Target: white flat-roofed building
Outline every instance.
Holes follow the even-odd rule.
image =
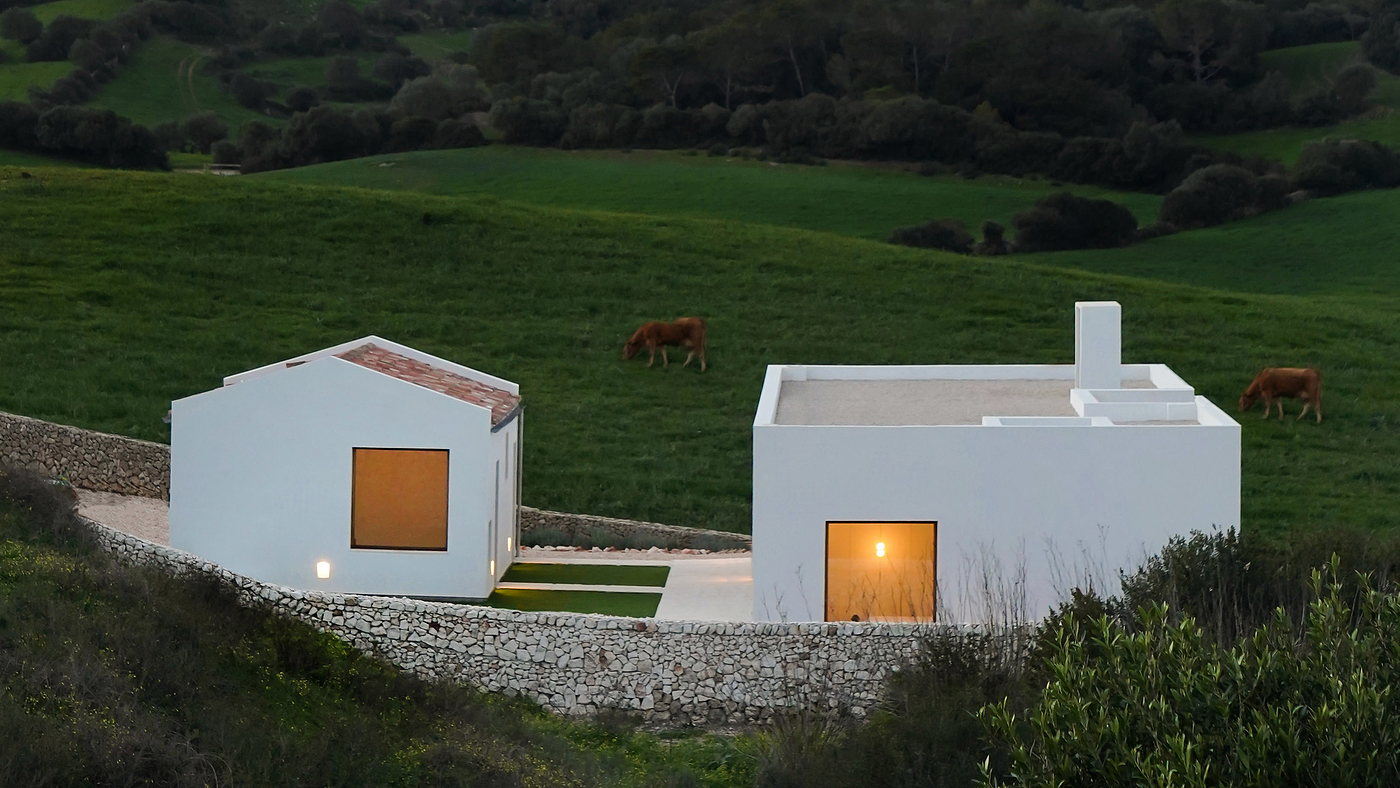
[[[1113,583],[1119,568],[1131,568],[1174,535],[1240,525],[1240,431],[1237,423],[1163,364],[1121,364],[1120,309],[1116,302],[1077,303],[1074,365],[769,366],[755,420],[753,438],[753,544],[754,616],[757,621],[930,620],[977,623],[1018,605],[1037,618],[1085,577]]]

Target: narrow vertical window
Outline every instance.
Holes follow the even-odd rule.
[[[364,549],[447,550],[448,470],[448,450],[354,448],[353,454],[353,477],[351,547]]]

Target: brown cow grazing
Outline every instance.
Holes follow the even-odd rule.
[[[669,323],[655,321],[644,323],[632,336],[624,347],[624,359],[632,359],[642,347],[646,347],[650,353],[648,365],[652,367],[657,348],[661,348],[664,366],[670,366],[665,346],[684,346],[690,351],[682,367],[686,366],[698,355],[702,373],[706,368],[706,322],[700,317],[685,317]]]
[[[1302,419],[1309,407],[1313,408],[1318,424],[1322,420],[1321,405],[1321,374],[1316,368],[1264,368],[1240,397],[1239,406],[1241,411],[1247,410],[1261,397],[1265,404],[1264,418],[1269,418],[1274,400],[1278,401],[1279,419],[1283,418],[1283,397],[1300,397],[1305,403],[1298,419]]]

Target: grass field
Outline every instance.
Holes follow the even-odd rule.
[[[114,17],[123,10],[135,4],[136,0],[56,0],[29,7],[35,16],[46,25],[59,15],[66,15],[89,19],[108,19]]]
[[[515,562],[503,575],[502,582],[534,583],[550,583],[664,587],[670,566],[607,565],[571,563],[560,564]]]
[[[1218,149],[1235,151],[1241,154],[1280,160],[1290,165],[1294,163],[1306,143],[1329,138],[1353,138],[1373,140],[1394,146],[1400,145],[1400,77],[1379,70],[1377,85],[1371,97],[1377,108],[1366,117],[1354,119],[1331,126],[1316,128],[1286,128],[1227,135],[1201,136],[1192,140]],[[1270,51],[1260,55],[1266,69],[1280,71],[1291,80],[1295,95],[1307,92],[1351,62],[1363,61],[1358,41],[1303,46]]]
[[[116,78],[102,86],[90,105],[114,111],[138,123],[152,126],[165,121],[180,120],[195,114],[213,110],[229,127],[231,135],[236,136],[238,128],[247,120],[260,120],[276,125],[281,122],[240,106],[231,96],[220,89],[216,78],[203,70],[206,56],[199,48],[168,36],[157,36],[143,43],[131,60],[119,70]]]
[[[1072,302],[1113,297],[1124,304],[1125,359],[1169,363],[1203,394],[1229,407],[1259,366],[1315,364],[1325,370],[1327,420],[1321,426],[1243,419],[1243,527],[1276,538],[1337,523],[1373,528],[1400,527],[1400,368],[1393,362],[1400,330],[1392,279],[1378,278],[1369,294],[1260,295],[1078,271],[1046,258],[1018,261],[963,258],[820,233],[739,223],[536,208],[497,200],[299,186],[272,180],[47,169],[44,184],[0,177],[7,218],[0,234],[0,351],[9,371],[0,381],[0,409],[160,441],[169,436],[161,420],[170,400],[218,386],[221,376],[374,332],[519,382],[530,414],[523,501],[540,507],[741,531],[749,527],[751,422],[766,363],[1066,363],[1072,359]],[[623,362],[619,347],[639,321],[703,313],[711,325],[711,369],[706,373]],[[1353,246],[1387,249],[1392,193],[1365,193],[1340,208],[1366,216]],[[1326,254],[1275,275],[1323,281],[1340,263]],[[1212,256],[1206,243],[1186,280],[1241,263],[1230,250]],[[1121,249],[1118,268],[1085,253],[1078,264],[1125,271],[1151,246]],[[1248,231],[1284,212],[1229,226]],[[1334,203],[1318,201],[1289,211],[1321,210]],[[1250,252],[1261,260],[1287,240]]]
[[[29,63],[9,61],[0,64],[0,101],[19,101],[27,103],[29,99],[29,91],[31,87],[45,88],[73,69],[73,64],[66,61]]]
[[[859,165],[797,166],[703,156],[687,156],[675,151],[573,152],[493,145],[474,149],[404,153],[260,174],[258,179],[312,184],[402,190],[449,195],[486,195],[544,206],[591,209],[657,215],[733,220],[815,230],[881,240],[895,228],[947,217],[961,218],[975,235],[986,218],[1007,224],[1011,216],[1061,188],[1086,196],[1103,197],[1126,203],[1144,224],[1155,221],[1161,197],[1083,187],[1054,187],[1047,182],[987,176],[970,181],[953,176],[925,177],[902,171]]]
[[[486,606],[523,611],[556,611],[586,614],[596,614],[642,618],[654,617],[661,598],[660,593],[645,593],[590,591],[518,589],[498,589],[482,604]]]
[[[409,48],[415,55],[429,61],[444,59],[453,52],[470,50],[474,30],[465,31],[425,33],[399,36],[398,41]]]
[[[0,167],[10,166],[19,167],[70,167],[91,168],[95,166],[79,162],[73,162],[26,152],[0,149]],[[8,174],[12,176],[16,173],[12,172]]]
[[[287,58],[257,62],[244,67],[244,71],[263,80],[270,81],[277,85],[283,94],[289,88],[296,86],[307,86],[319,88],[324,85],[326,68],[332,56],[325,57]],[[375,61],[375,55],[359,55],[358,59],[361,69],[361,73],[367,76]]]

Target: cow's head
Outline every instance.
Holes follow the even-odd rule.
[[[1247,411],[1260,398],[1256,388],[1252,386],[1240,396],[1239,403],[1239,411]]]

